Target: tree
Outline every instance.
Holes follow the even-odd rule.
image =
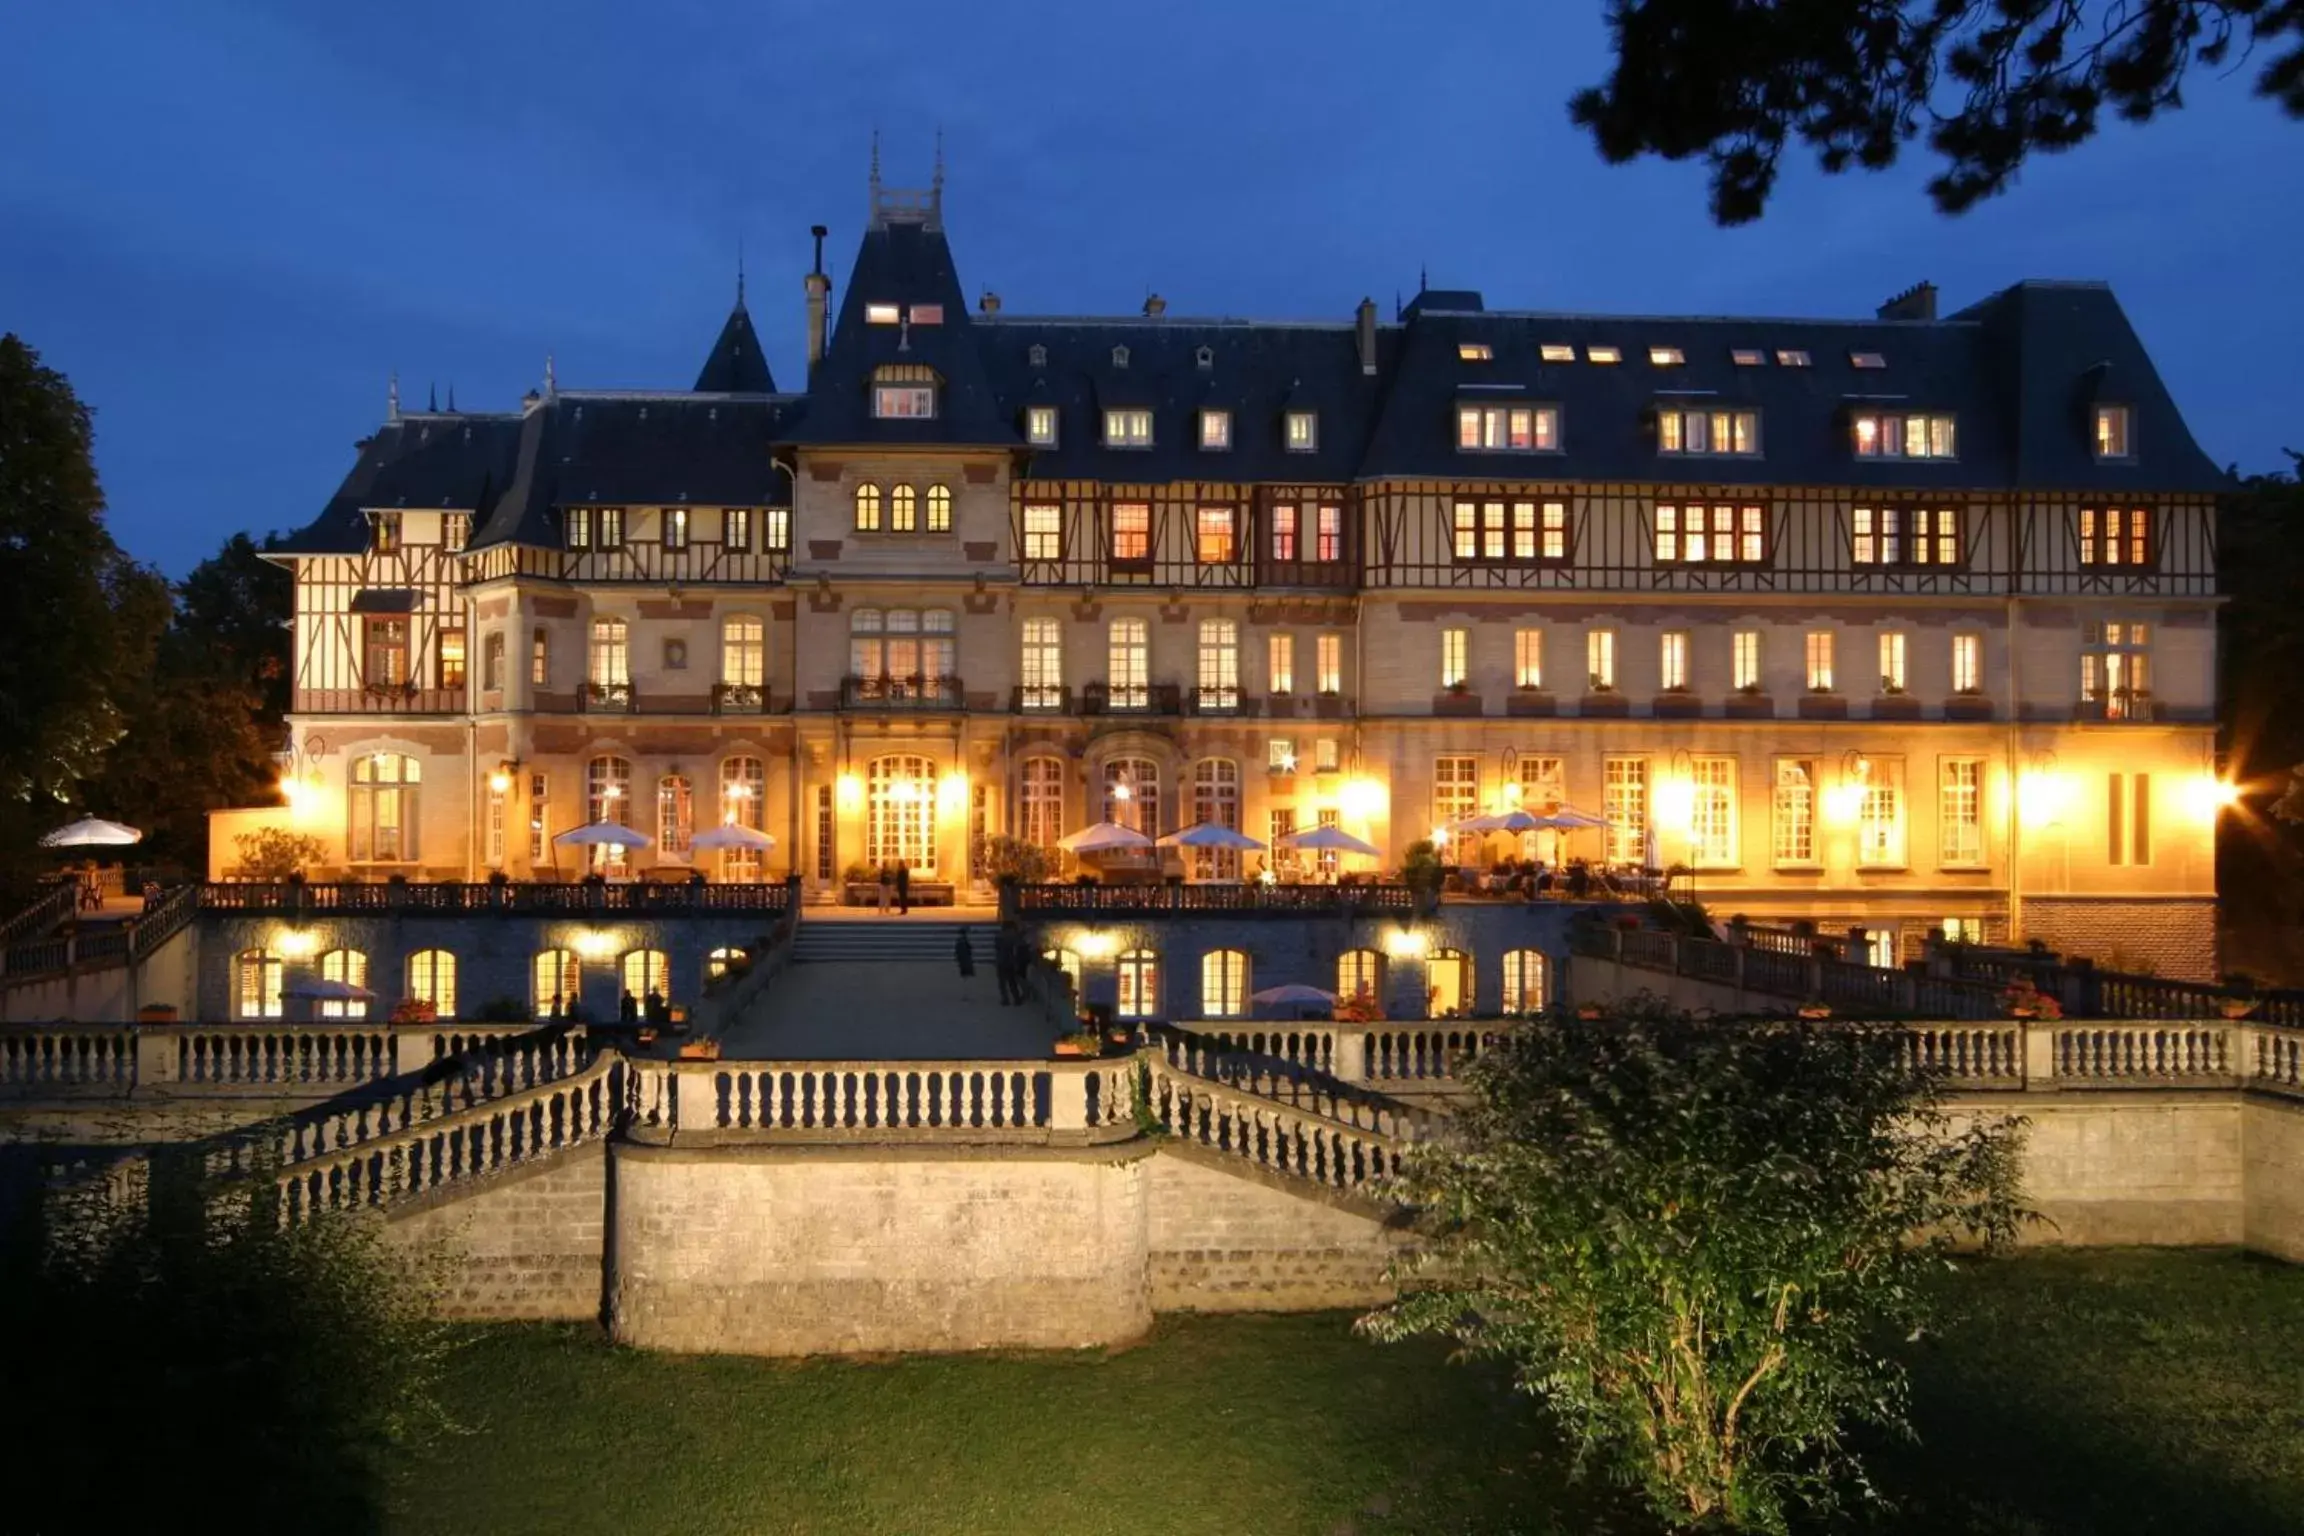
[[[325,846],[314,836],[276,827],[267,827],[255,831],[237,834],[234,840],[239,859],[232,871],[233,878],[250,881],[280,882],[299,875],[326,855]]]
[[[119,700],[133,680],[149,674],[154,644],[169,614],[166,587],[156,575],[126,559],[104,526],[102,493],[93,464],[91,417],[62,374],[43,366],[37,353],[13,334],[0,335],[0,615],[0,858],[19,871],[31,857],[34,841],[74,800],[77,783],[96,772],[124,726]]]
[[[2253,477],[2222,504],[2218,524],[2219,586],[2227,601],[2219,617],[2219,690],[2230,776],[2250,792],[2237,811],[2219,822],[2218,885],[2227,894],[2223,913],[2238,947],[2233,962],[2286,981],[2304,980],[2304,956],[2292,939],[2304,911],[2297,896],[2304,863],[2304,717],[2295,709],[2295,678],[2304,675],[2304,610],[2295,599],[2304,588],[2304,549],[2294,532],[2304,520],[2304,477],[2293,473]],[[2304,472],[2304,456],[2291,452],[2291,461]]]
[[[1581,1453],[1635,1486],[1670,1523],[1780,1532],[1797,1506],[1829,1508],[1856,1466],[1846,1437],[1857,1425],[1902,1430],[1907,1408],[1902,1368],[1882,1353],[1882,1341],[1930,1319],[1925,1274],[1948,1267],[1957,1238],[1998,1246],[2015,1232],[2018,1126],[2007,1119],[1955,1125],[1939,1107],[1937,1083],[1906,1068],[1894,1032],[1792,1021],[1715,1021],[1651,1012],[1598,1023],[1536,1022],[1509,1035],[1470,1069],[1471,1098],[1440,1138],[1411,1150],[1398,1191],[1415,1207],[1426,1244],[1399,1268],[1400,1299],[1361,1321],[1379,1339],[1439,1333],[1471,1355],[1507,1359],[1519,1389],[1543,1398]]]
[[[1576,93],[1569,110],[1612,164],[1650,153],[1675,162],[1703,155],[1711,169],[1711,213],[1724,226],[1748,222],[1762,214],[1790,140],[1808,144],[1826,171],[1886,168],[1906,144],[1921,136],[1945,166],[1927,185],[1939,210],[1954,214],[2004,190],[2030,155],[2071,149],[2096,133],[2104,107],[2135,123],[2182,105],[2180,86],[2191,67],[2218,68],[2237,46],[2264,55],[2255,90],[2304,118],[2304,4],[2297,0],[1842,0],[1611,0],[1615,66],[1606,84]]]

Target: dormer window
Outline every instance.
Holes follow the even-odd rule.
[[[1058,440],[1058,412],[1053,406],[1035,406],[1027,409],[1025,423],[1027,440],[1030,445],[1040,447],[1054,447]]]
[[[1312,452],[1318,448],[1318,422],[1316,413],[1308,411],[1290,411],[1284,417],[1284,441],[1286,449],[1291,452]]]
[[[2131,431],[2131,409],[2125,405],[2099,405],[2093,410],[2094,428],[2093,434],[2094,456],[2099,460],[2125,460],[2134,458]]]
[[[1739,349],[1733,349],[1731,354],[1734,365],[1740,367],[1755,367],[1766,366],[1766,353],[1759,349]]]
[[[1956,458],[1956,419],[1950,414],[1917,414],[1862,412],[1853,417],[1854,451],[1859,458],[1950,459]]]
[[[1885,369],[1887,365],[1884,356],[1877,352],[1859,350],[1850,352],[1850,360],[1853,367],[1862,370],[1878,370]]]
[[[1615,346],[1600,345],[1586,347],[1586,358],[1589,363],[1603,365],[1612,365],[1620,363],[1622,359],[1621,349]]]
[[[1682,349],[1675,347],[1655,346],[1648,349],[1648,354],[1651,365],[1657,367],[1673,367],[1682,366],[1685,361]]]
[[[1548,363],[1573,363],[1576,359],[1576,350],[1574,345],[1555,343],[1540,344],[1540,359]]]
[[[1492,347],[1487,343],[1465,342],[1458,345],[1458,353],[1460,361],[1475,362],[1487,362],[1493,359]]]
[[[1047,366],[1047,350],[1045,345],[1036,343],[1028,348],[1028,365],[1034,368],[1043,368]]]
[[[1784,367],[1806,368],[1812,365],[1810,355],[1805,349],[1779,349],[1775,354],[1777,365]]]
[[[371,549],[373,553],[388,554],[396,552],[401,546],[402,527],[400,514],[396,512],[379,512],[371,515]]]
[[[921,365],[888,365],[875,370],[873,377],[873,416],[880,419],[933,419],[937,414],[937,376],[933,370]]]
[[[1126,369],[1129,365],[1129,348],[1123,345],[1113,347],[1111,356],[1112,366],[1117,369]]]
[[[867,325],[879,325],[892,326],[899,324],[901,309],[899,305],[891,303],[868,303],[865,307],[865,321]]]
[[[1462,405],[1458,407],[1458,449],[1462,451],[1499,452],[1553,452],[1559,449],[1559,409],[1555,406]]]
[[[1117,409],[1104,412],[1104,445],[1108,447],[1135,448],[1149,448],[1153,442],[1152,412],[1141,409]]]
[[[1213,367],[1214,357],[1213,349],[1205,344],[1196,349],[1196,367],[1203,371],[1211,371]]]
[[[1203,409],[1199,414],[1199,446],[1205,450],[1222,450],[1231,447],[1231,412],[1224,409]]]
[[[1672,407],[1658,410],[1658,453],[1670,456],[1760,456],[1759,415],[1757,411]]]
[[[916,304],[909,307],[909,321],[914,326],[940,326],[944,319],[944,307],[940,304]]]

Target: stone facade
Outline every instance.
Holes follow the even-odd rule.
[[[2027,936],[2045,943],[2052,950],[2091,958],[2100,968],[2190,980],[2213,980],[2220,975],[2216,903],[2213,898],[2064,897],[2034,895],[2025,900],[2024,929]]]
[[[394,1212],[387,1228],[390,1240],[416,1254],[442,1254],[447,1285],[440,1302],[447,1315],[470,1321],[541,1320],[597,1321],[601,1316],[609,1157],[607,1143],[592,1141],[545,1162],[518,1168],[469,1190],[429,1197]]]
[[[1180,1144],[1151,1159],[1146,1278],[1155,1311],[1286,1311],[1370,1307],[1390,1298],[1385,1272],[1402,1239],[1388,1223],[1386,1209],[1366,1201],[1226,1162],[1220,1155]]]

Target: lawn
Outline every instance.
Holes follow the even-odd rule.
[[[1448,1365],[1437,1348],[1366,1344],[1339,1315],[1169,1319],[1144,1346],[1105,1355],[801,1363],[643,1355],[606,1346],[587,1330],[541,1327],[477,1329],[448,1381],[448,1404],[468,1430],[404,1454],[395,1470],[389,1530],[400,1533],[808,1533],[812,1536],[1025,1532],[1038,1536],[1514,1532],[1644,1532],[1653,1528],[1608,1489],[1573,1485],[1534,1408],[1490,1371]],[[2035,1255],[1986,1265],[1955,1282],[1968,1324],[1911,1349],[1924,1448],[1884,1454],[1878,1470],[1901,1510],[1879,1529],[1918,1533],[2304,1531],[2304,1271],[2221,1252]]]

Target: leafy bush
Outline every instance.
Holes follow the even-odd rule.
[[[1023,883],[1041,883],[1051,878],[1055,869],[1054,859],[1045,848],[1018,838],[1003,835],[991,837],[985,844],[986,865],[995,880],[1011,879]]]
[[[1908,1400],[1902,1368],[1880,1354],[1881,1340],[1933,1321],[1924,1274],[1950,1267],[1956,1241],[2004,1244],[2022,1218],[2016,1194],[2020,1123],[2004,1119],[1956,1125],[1939,1109],[1937,1083],[1904,1067],[1894,1032],[1791,1021],[1702,1021],[1635,1004],[1607,1022],[1535,1022],[1504,1036],[1468,1070],[1473,1095],[1442,1138],[1412,1149],[1397,1191],[1417,1209],[1427,1245],[1400,1266],[1401,1298],[1361,1321],[1376,1338],[1444,1334],[1470,1354],[1509,1360],[1519,1388],[1543,1399],[1586,1461],[1641,1489],[1656,1512],[1674,1525],[1780,1532],[1800,1506],[1830,1513],[1846,1486],[1864,1487],[1847,1438],[1857,1426],[1904,1430]]]
[[[282,881],[303,874],[308,867],[319,862],[325,856],[325,846],[317,837],[277,827],[268,827],[254,831],[236,834],[234,840],[239,859],[232,871],[233,878],[249,881]]]
[[[1430,839],[1418,839],[1405,850],[1401,877],[1403,884],[1419,894],[1428,896],[1439,891],[1444,877],[1444,870],[1435,845]]]

